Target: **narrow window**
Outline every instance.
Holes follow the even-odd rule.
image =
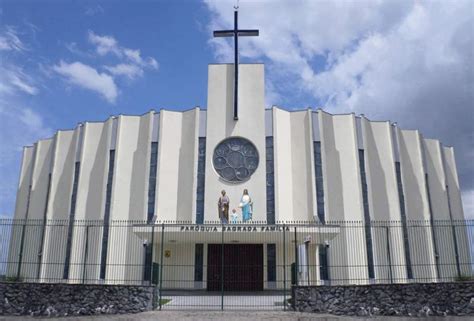
[[[158,147],[158,142],[152,142],[151,145],[150,166],[149,171],[148,199],[147,218],[149,223],[151,221],[154,215],[155,207],[155,203],[156,181],[157,169]]]
[[[267,281],[270,282],[275,282],[276,280],[276,244],[267,244]]]
[[[316,194],[317,202],[317,214],[319,221],[323,224],[325,224],[325,216],[324,189],[323,170],[322,166],[321,141],[314,141],[313,144],[314,159],[315,173]],[[320,280],[329,280],[328,253],[328,248],[324,245],[319,245],[319,258]]]
[[[25,217],[23,221],[23,222],[20,245],[20,251],[18,260],[17,273],[17,279],[18,277],[19,279],[21,270],[23,253],[24,249],[24,242],[26,230],[26,225],[28,221],[29,211],[30,200],[31,198],[32,185],[29,185],[28,194],[27,200]]]
[[[196,203],[196,224],[204,224],[204,205],[205,183],[205,165],[206,157],[205,159],[206,151],[206,137],[199,137],[198,156],[198,161],[197,180]]]
[[[455,224],[453,221],[450,198],[448,185],[446,185],[446,190],[448,206],[449,214],[453,236],[453,238],[455,254],[456,265],[458,276],[459,277],[461,276],[461,272],[459,256],[458,244]]]
[[[102,247],[101,256],[100,275],[100,279],[105,279],[107,259],[108,245],[109,232],[110,210],[112,189],[113,177],[114,164],[115,158],[115,150],[110,150],[109,159],[109,165],[107,181],[106,192],[106,196],[104,218],[103,230]]]
[[[433,242],[433,248],[434,250],[436,269],[438,279],[440,276],[440,272],[439,251],[438,247],[435,227],[435,223],[432,210],[432,205],[430,192],[429,187],[428,175],[429,174],[425,173],[425,186],[427,195],[429,210],[430,220],[431,230]]]
[[[74,222],[75,218],[75,212],[77,196],[78,182],[80,171],[80,162],[76,162],[75,165],[73,183],[71,200],[70,211],[68,226],[68,230],[66,248],[65,261],[63,273],[63,278],[68,280],[69,276],[69,270],[70,266],[71,252]]]
[[[399,198],[401,218],[402,221],[403,237],[405,253],[404,252],[406,264],[407,274],[408,279],[413,279],[413,274],[411,260],[409,240],[407,221],[406,216],[404,196],[402,181],[401,176],[401,169],[400,162],[395,162],[396,172],[397,183]]]
[[[317,215],[321,223],[325,223],[324,195],[323,176],[322,162],[321,151],[321,142],[315,140],[313,149],[314,151],[315,177],[316,188],[317,206]]]
[[[319,248],[319,256],[320,268],[319,266],[320,274],[320,279],[323,280],[329,280],[328,258],[329,253],[328,252],[329,248],[325,245],[320,245]]]
[[[363,205],[365,226],[365,232],[367,252],[368,268],[368,274],[371,279],[375,278],[374,265],[373,248],[373,244],[371,230],[371,222],[369,210],[368,197],[368,191],[366,178],[365,163],[365,159],[364,150],[359,149],[359,160],[361,180],[363,201]]]
[[[155,224],[152,222],[155,211],[155,203],[156,181],[157,170],[158,148],[158,142],[152,142],[151,145],[150,161],[149,174],[148,194],[147,219],[148,224]],[[148,243],[145,247],[145,258],[144,281],[150,281],[152,277],[152,273],[153,245]]]
[[[201,243],[197,243],[199,244],[195,244],[195,258],[194,277],[194,281],[203,281],[203,244]]]
[[[266,199],[267,205],[267,224],[275,224],[275,203],[274,194],[275,196],[274,189],[274,143],[273,136],[267,136],[266,139],[266,191],[267,201]]]

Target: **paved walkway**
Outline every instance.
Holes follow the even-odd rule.
[[[223,304],[225,310],[275,310],[279,311],[283,310],[284,295],[262,296],[251,296],[225,295],[222,303],[221,296],[163,296],[162,300],[171,300],[162,306],[162,310],[217,310],[221,308],[221,304]]]
[[[154,311],[130,315],[109,315],[59,318],[48,318],[10,317],[4,317],[0,316],[0,321],[12,321],[29,320],[33,321],[40,320],[82,321],[103,321],[107,320],[118,321],[149,321],[153,320],[176,321],[241,321],[245,320],[260,321],[472,321],[473,317],[442,317],[420,318],[390,317],[366,318],[339,317],[335,316],[305,313],[291,312],[274,312],[270,311],[266,312],[230,311]]]

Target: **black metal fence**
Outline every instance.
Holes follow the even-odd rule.
[[[196,224],[182,222],[113,221],[109,223],[101,221],[86,221],[0,220],[0,277],[3,281],[104,284],[154,284],[157,288],[157,304],[160,309],[185,308],[224,309],[286,309],[291,285],[328,285],[458,281],[473,278],[474,221],[373,221],[368,224],[355,221],[329,221],[324,224],[313,222],[283,222],[272,224],[253,222],[246,224],[222,224],[214,222]]]

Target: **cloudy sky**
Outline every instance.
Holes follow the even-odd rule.
[[[212,30],[232,27],[234,1],[213,0],[197,1],[22,1],[4,0],[0,6],[0,216],[11,216],[13,212],[22,146],[31,144],[40,138],[48,137],[57,129],[73,128],[79,122],[86,120],[103,120],[113,114],[140,114],[152,109],[163,108],[181,110],[197,106],[206,107],[207,64],[213,62],[232,62],[232,46],[225,39],[212,39]],[[241,62],[264,62],[266,66],[266,106],[276,105],[289,109],[321,107],[332,113],[347,112],[363,113],[371,119],[396,121],[403,128],[418,128],[425,137],[436,138],[455,148],[466,216],[474,218],[474,8],[474,1],[246,1],[240,0],[240,27],[260,29],[260,37],[241,40]]]

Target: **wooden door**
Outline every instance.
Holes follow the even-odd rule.
[[[208,250],[207,289],[211,291],[216,291],[221,290],[221,279],[224,279],[224,291],[256,291],[263,290],[263,244],[225,244],[223,252],[224,256],[223,265],[222,267],[222,248],[220,244],[208,244]],[[223,270],[223,277],[221,274]]]

